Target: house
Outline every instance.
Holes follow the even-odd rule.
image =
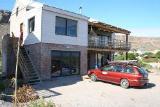
[[[35,1],[33,0],[17,0],[12,12],[10,19],[10,33],[17,37],[21,36],[20,35],[20,27],[23,32],[23,47],[21,48],[22,52],[22,58],[24,55],[24,58],[28,57],[26,65],[23,58],[22,59],[20,68],[23,70],[24,68],[28,69],[28,73],[30,67],[27,66],[29,62],[38,73],[41,80],[46,80],[52,77],[74,75],[81,75],[86,74],[88,69],[95,67],[95,65],[101,66],[105,64],[106,60],[114,60],[114,52],[119,51],[128,52],[130,48],[130,44],[128,42],[128,36],[131,32],[123,29],[97,21],[93,21],[89,20],[89,17],[79,14],[60,9],[55,7],[51,7]],[[121,33],[126,35],[126,40],[122,41],[118,41],[115,37],[115,33]]]

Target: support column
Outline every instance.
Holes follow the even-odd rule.
[[[128,48],[128,38],[129,34],[126,34],[126,48]],[[126,53],[126,60],[128,60],[128,50]]]

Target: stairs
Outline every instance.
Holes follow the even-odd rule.
[[[31,85],[35,85],[39,83],[40,83],[40,78],[38,73],[35,69],[33,65],[29,56],[24,47],[22,47],[20,48],[19,59],[19,67],[22,72],[22,74],[26,82]]]

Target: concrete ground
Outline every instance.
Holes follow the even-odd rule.
[[[83,79],[79,76],[75,76],[65,77],[54,78],[52,81],[48,81],[44,82],[40,85],[36,86],[35,87],[40,96],[44,97],[47,100],[54,102],[59,107],[160,107],[160,73],[150,73],[149,76],[150,82],[148,86],[144,88],[136,88],[132,87],[128,89],[124,89],[117,85],[112,84],[99,81],[100,82],[93,82],[85,77]]]

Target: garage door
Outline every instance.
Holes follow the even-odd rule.
[[[80,73],[80,52],[78,51],[55,51],[55,50],[51,52],[51,67],[52,71],[51,73],[53,77],[58,76],[64,76],[75,75],[79,75]]]

